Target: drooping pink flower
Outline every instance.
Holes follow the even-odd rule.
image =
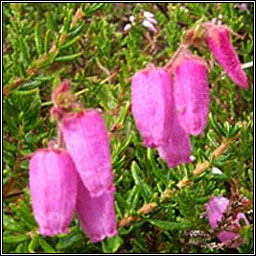
[[[114,188],[113,183],[113,177],[111,167],[111,158],[107,131],[103,120],[99,112],[91,109],[92,110],[84,110],[78,113],[70,113],[65,115],[59,126],[64,138],[68,152],[69,152],[75,164],[77,170],[85,186],[93,197],[97,197],[108,191],[113,191]]]
[[[172,107],[171,98],[171,78],[169,74],[165,69],[150,66],[145,69],[136,73],[132,80],[132,110],[136,125],[144,141],[144,145],[148,147],[154,147],[165,144],[168,141],[169,133],[167,128],[170,124],[170,112]]]
[[[178,119],[181,125],[186,132],[192,135],[197,135],[202,133],[207,124],[208,118],[209,98],[208,77],[207,66],[203,60],[200,57],[196,56],[189,52],[178,59],[173,71],[174,75],[174,97]]]
[[[229,77],[233,80],[233,82],[242,87],[246,89],[248,88],[248,80],[246,75],[241,66],[240,61],[232,45],[230,38],[230,31],[228,27],[221,25],[216,25],[212,23],[206,23],[205,28],[206,26],[206,41],[209,48],[212,52],[215,57],[220,64],[227,73]]]
[[[77,192],[77,175],[73,161],[67,152],[63,150],[55,149],[52,146],[47,149],[42,149],[35,152],[30,160],[29,173],[29,183],[32,200],[32,205],[35,218],[39,225],[39,231],[42,235],[51,236],[61,233],[67,233],[69,224],[71,222],[75,207]]]
[[[162,145],[157,148],[160,156],[164,161],[166,161],[169,168],[172,168],[179,165],[179,164],[186,163],[190,163],[191,161],[190,157],[191,153],[191,148],[189,135],[185,133],[185,132],[178,122],[177,117],[172,124],[172,126],[170,129],[170,136],[166,142],[166,143]]]
[[[215,229],[218,225],[218,221],[219,223],[222,219],[223,215],[227,209],[229,203],[228,199],[222,196],[217,196],[219,197],[212,197],[206,205],[206,209],[210,226]],[[238,238],[239,238],[239,234],[235,232],[229,231],[224,231],[226,230],[222,231],[217,235],[220,241],[223,242],[227,242],[233,239]],[[234,230],[238,227],[239,228],[240,227],[239,220],[243,218],[245,222],[248,226],[249,223],[246,217],[243,213],[239,213],[236,217],[236,218],[233,222],[228,228],[230,230]],[[229,247],[231,248],[235,248],[241,245],[241,241],[238,240],[230,245]]]
[[[116,228],[116,220],[114,200],[114,191],[104,193],[98,197],[92,197],[89,192],[86,188],[81,180],[79,179],[78,187],[77,206],[76,206],[78,217],[81,223],[81,225],[84,231],[89,238],[94,243],[98,242],[102,240],[106,237],[110,237],[115,236],[118,232]]]
[[[189,137],[180,125],[176,115],[175,103],[173,97],[173,92],[171,76],[165,68],[156,68],[151,66],[143,70],[136,73],[132,81],[132,109],[135,121],[136,124],[144,141],[144,145],[150,147],[155,147],[158,149],[160,157],[165,161],[166,161],[169,167],[173,167],[184,162],[190,162],[191,149]]]

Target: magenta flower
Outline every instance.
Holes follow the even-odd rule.
[[[200,58],[194,55],[188,52],[178,59],[174,69],[174,96],[176,108],[178,119],[181,125],[186,132],[192,135],[197,135],[202,133],[207,124],[208,118],[209,98],[208,77],[207,66],[204,61]]]
[[[157,147],[160,156],[165,161],[166,161],[169,167],[173,167],[183,162],[190,162],[189,158],[191,149],[189,137],[180,125],[176,115],[176,110],[173,98],[173,92],[171,76],[164,68],[156,68],[151,66],[143,70],[136,73],[132,80],[132,109],[135,121],[139,131],[143,138],[145,147]]]
[[[190,163],[191,161],[190,157],[191,153],[191,148],[189,135],[185,133],[185,132],[177,120],[172,123],[172,125],[170,128],[170,136],[166,143],[162,145],[157,148],[160,156],[167,164],[169,168],[172,168],[180,164],[185,163]]]
[[[29,183],[32,199],[32,205],[35,218],[39,225],[39,231],[42,235],[51,236],[61,233],[67,233],[69,224],[71,222],[75,207],[77,192],[77,175],[73,161],[67,152],[63,150],[55,149],[51,146],[47,149],[42,149],[35,152],[30,160],[29,173]]]
[[[150,66],[145,69],[136,73],[132,80],[132,110],[136,125],[143,139],[145,146],[150,147],[154,147],[165,144],[169,138],[168,126],[170,126],[170,112],[172,107],[171,98],[171,78],[169,74],[165,69]]]
[[[206,205],[206,209],[210,225],[212,228],[216,228],[218,224],[222,219],[222,217],[224,213],[227,209],[229,203],[228,199],[222,196],[218,196],[220,197],[212,197]],[[217,236],[221,242],[227,242],[235,238],[239,237],[239,234],[235,232],[227,231],[221,231]],[[240,227],[239,220],[243,218],[245,222],[248,226],[249,223],[246,217],[243,213],[239,213],[236,217],[236,218],[233,222],[228,228],[232,230],[236,230],[235,229]],[[229,247],[231,248],[235,248],[240,246],[242,242],[238,240],[230,245]]]
[[[207,23],[205,27],[206,27],[206,41],[210,49],[215,57],[221,65],[228,75],[233,81],[233,82],[246,89],[248,88],[248,81],[245,72],[242,70],[240,61],[232,45],[230,38],[230,31],[228,27],[220,25],[215,25],[212,23]]]
[[[114,188],[113,183],[113,177],[111,169],[111,158],[107,131],[103,120],[100,114],[95,110],[83,110],[82,112],[66,114],[60,124],[60,129],[63,134],[67,149],[71,156],[75,164],[77,170],[85,186],[93,197],[98,197],[106,192],[113,191]]]
[[[94,244],[95,243],[102,240],[106,237],[110,237],[115,236],[118,232],[116,228],[116,220],[114,200],[114,192],[112,191],[107,192],[98,197],[92,197],[89,192],[86,188],[81,180],[79,178],[78,189],[77,206],[76,206],[78,217],[81,223],[82,228],[86,234]]]

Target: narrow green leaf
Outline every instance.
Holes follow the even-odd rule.
[[[82,30],[84,26],[84,23],[81,23],[81,24],[77,26],[74,30],[69,33],[67,40],[69,40],[74,37],[78,36]]]
[[[29,65],[29,50],[27,45],[26,42],[25,42],[23,37],[20,37],[19,39],[19,43],[21,44],[19,44],[21,52],[22,58],[22,60],[26,63],[24,64]]]
[[[61,62],[72,61],[76,59],[82,55],[82,52],[77,53],[72,55],[66,56],[61,56],[56,58],[55,61],[57,62]]]
[[[79,42],[80,36],[79,34],[78,36],[77,36],[70,40],[66,43],[60,46],[61,51],[62,50],[67,48],[71,46],[77,42],[78,40]]]
[[[52,64],[58,54],[58,51],[54,52],[49,54],[45,57],[41,59],[38,63],[38,67],[40,68],[45,67],[51,64],[51,62]]]
[[[137,170],[139,170],[139,167],[136,162],[133,161],[131,166],[131,170],[132,176],[134,180],[136,185],[138,185],[141,190],[142,194],[144,198],[147,202],[151,200],[153,193],[151,189],[148,184],[139,177]]]
[[[44,53],[47,54],[49,52],[51,39],[52,37],[52,30],[50,29],[49,28],[46,32],[44,42]]]
[[[49,253],[56,253],[56,252],[52,246],[44,239],[41,237],[39,239],[39,243],[41,247],[44,251],[44,252]]]
[[[38,244],[39,239],[39,235],[37,233],[31,240],[28,246],[28,249],[29,253],[35,253],[35,249]]]
[[[68,234],[66,237],[60,239],[56,247],[57,249],[62,250],[76,245],[82,243],[83,239],[84,241],[84,236],[83,234],[79,232],[79,233]]]
[[[43,45],[41,35],[40,27],[39,22],[37,25],[36,23],[35,30],[35,43],[37,52],[39,56],[41,56],[43,52]]]
[[[28,236],[27,236],[23,234],[21,235],[16,235],[18,236],[11,235],[5,236],[4,234],[3,239],[3,243],[20,243],[28,239]]]
[[[71,11],[70,9],[67,16],[64,20],[64,29],[63,29],[65,33],[66,31],[66,34],[69,30],[72,18],[72,14],[73,10],[72,8]]]
[[[171,231],[178,230],[183,230],[189,227],[187,226],[189,225],[183,224],[185,223],[173,222],[164,221],[153,219],[148,219],[148,223],[149,222],[153,225],[158,227],[163,230]]]

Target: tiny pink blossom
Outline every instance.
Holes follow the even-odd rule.
[[[229,77],[233,80],[233,82],[242,87],[246,89],[248,88],[248,80],[246,75],[241,66],[240,61],[232,45],[230,38],[230,31],[228,27],[220,25],[215,25],[211,23],[208,23],[205,25],[206,29],[206,41],[210,50],[211,50],[216,59],[227,73]]]
[[[200,58],[194,55],[188,52],[178,59],[176,64],[174,68],[174,97],[178,119],[181,125],[186,132],[192,135],[197,135],[202,133],[207,124],[208,119],[209,97],[208,77],[207,66],[204,61]]]
[[[218,221],[219,223],[222,219],[223,215],[227,209],[227,208],[229,204],[229,200],[226,198],[222,196],[217,196],[219,197],[212,197],[206,205],[206,209],[210,226],[215,229],[218,225]],[[227,242],[240,236],[237,232],[225,231],[222,231],[217,235],[220,241],[223,242]],[[234,230],[235,230],[237,226],[239,228],[240,227],[239,220],[243,218],[245,222],[248,226],[249,223],[246,217],[243,213],[239,213],[236,217],[236,218],[233,222],[229,228],[228,226],[229,229]],[[231,248],[235,248],[240,246],[242,242],[238,240],[230,245],[229,247]]]
[[[69,152],[75,164],[77,170],[85,186],[93,197],[97,197],[108,191],[113,191],[113,176],[111,168],[111,158],[108,137],[106,128],[103,119],[98,111],[91,109],[76,113],[70,113],[65,115],[59,126],[64,138],[68,152]]]
[[[102,240],[106,237],[110,237],[115,236],[118,232],[116,228],[116,218],[114,200],[114,191],[107,192],[98,197],[92,197],[89,192],[85,187],[82,181],[79,179],[78,187],[78,191],[77,202],[76,206],[78,217],[81,223],[82,228],[86,234],[90,239],[93,244]]]
[[[42,149],[35,152],[30,160],[29,171],[29,183],[32,200],[32,205],[35,218],[39,225],[39,231],[42,235],[49,236],[53,236],[60,233],[67,233],[69,224],[71,222],[75,207],[77,192],[77,175],[73,161],[67,152],[63,150],[55,149],[53,146],[47,149]]]

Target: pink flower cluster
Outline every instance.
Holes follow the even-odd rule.
[[[132,110],[136,125],[143,139],[143,142],[146,147],[152,147],[157,149],[161,158],[166,161],[169,168],[174,167],[182,163],[190,163],[191,148],[189,135],[198,135],[202,133],[207,125],[209,105],[208,67],[203,59],[193,54],[187,49],[189,44],[201,42],[205,42],[216,58],[223,67],[234,82],[244,88],[248,88],[248,83],[247,78],[241,67],[240,62],[232,46],[229,36],[229,31],[227,27],[210,23],[204,24],[205,32],[202,39],[195,35],[194,31],[189,31],[190,40],[184,47],[184,49],[176,55],[173,62],[165,68],[157,68],[151,65],[135,74],[132,80]]]
[[[53,94],[53,101],[55,105],[51,111],[52,116],[58,119],[59,131],[63,136],[66,148],[56,148],[53,141],[49,144],[49,148],[37,150],[33,155],[30,161],[29,181],[34,215],[39,225],[39,230],[42,235],[53,236],[60,233],[64,233],[68,232],[68,227],[72,219],[74,212],[76,212],[81,223],[82,228],[92,242],[98,242],[106,237],[110,237],[117,234],[114,200],[114,194],[113,175],[111,169],[111,159],[107,131],[103,120],[100,114],[96,110],[90,109],[84,109],[76,103],[72,103],[72,94],[70,93],[69,82],[64,80]],[[72,111],[78,107],[78,112]]]
[[[218,223],[222,220],[223,216],[227,209],[229,204],[229,200],[226,198],[222,196],[217,196],[219,197],[211,197],[210,201],[206,204],[206,209],[208,217],[209,222],[211,227],[214,228],[218,227]],[[235,248],[240,246],[241,244],[240,234],[236,231],[240,226],[239,222],[242,218],[247,226],[249,223],[244,213],[238,213],[235,218],[230,225],[226,228],[228,231],[221,229],[217,236],[221,242],[226,243],[231,242],[231,243],[228,248]],[[234,242],[231,240],[235,240]]]

